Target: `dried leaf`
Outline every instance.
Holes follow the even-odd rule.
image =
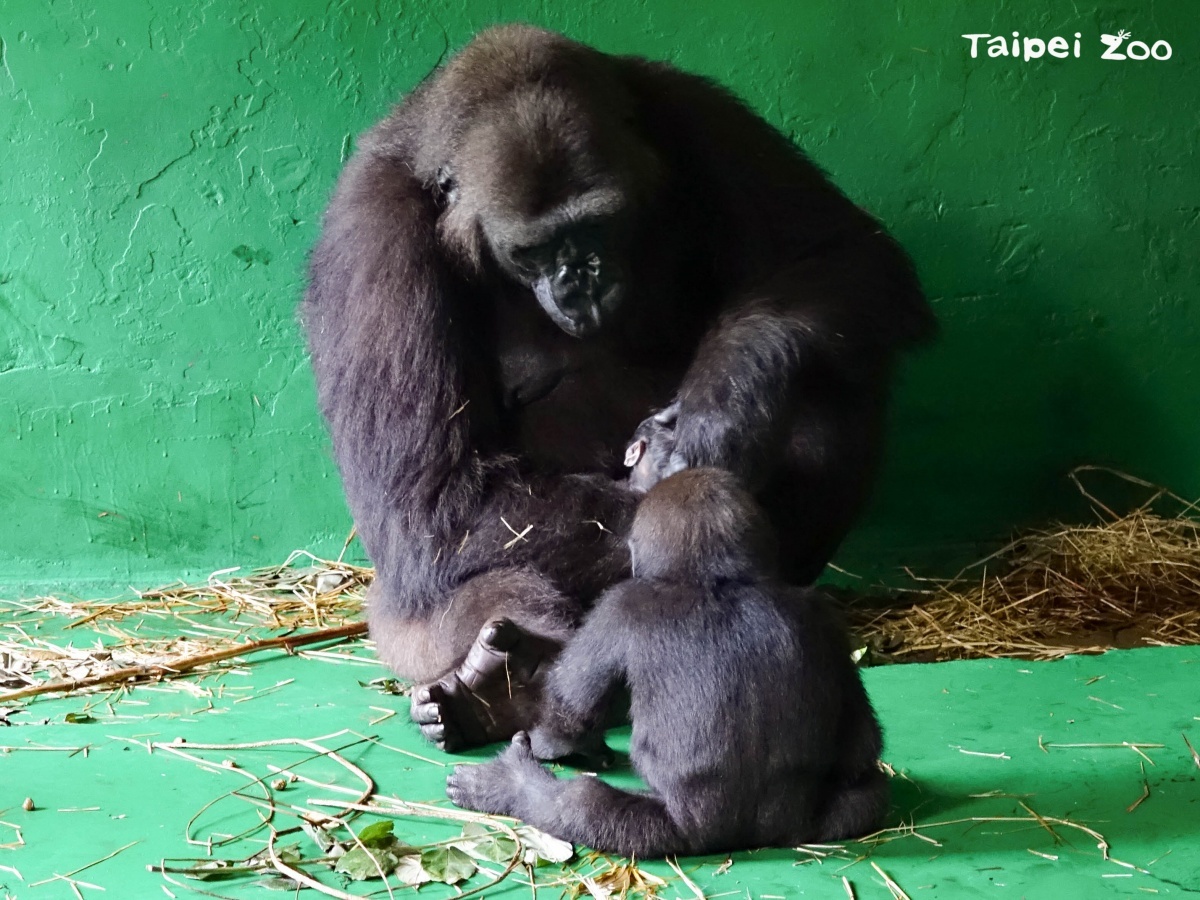
[[[632,862],[618,862],[614,861],[604,870],[581,879],[581,885],[588,894],[597,900],[608,897],[617,897],[621,898],[639,896],[648,900],[657,896],[657,891],[668,883],[662,878],[640,869]],[[576,896],[582,894],[576,886]]]
[[[350,579],[350,574],[346,572],[332,570],[325,570],[316,575],[315,582],[315,589],[317,593],[321,594],[330,592],[338,588],[347,583]]]
[[[242,877],[246,874],[246,868],[228,860],[213,860],[213,861],[200,864],[192,871],[191,877],[204,882],[227,880]]]
[[[301,862],[303,858],[300,849],[300,843],[296,843],[276,848],[275,853],[276,857],[286,864],[293,864]]]
[[[326,830],[306,821],[302,821],[300,827],[314,842],[324,855],[340,855],[345,852],[340,843]]]
[[[516,830],[525,848],[524,862],[528,865],[539,865],[544,862],[557,864],[566,862],[574,856],[573,844],[548,835],[530,826],[521,826]]]
[[[423,868],[420,854],[409,854],[400,858],[392,873],[402,884],[415,887],[433,881],[432,876]]]
[[[371,688],[383,694],[398,696],[407,696],[411,691],[412,685],[408,683],[392,677],[379,677],[366,682],[358,681],[360,687]]]
[[[291,879],[276,873],[272,873],[260,877],[255,883],[259,886],[269,890],[295,892],[300,885]]]
[[[463,827],[463,840],[450,845],[460,849],[473,858],[500,863],[508,863],[517,852],[517,844],[513,839],[502,833],[489,829],[478,823],[470,822]]]

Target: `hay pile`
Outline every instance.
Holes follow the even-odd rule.
[[[1058,658],[1068,654],[1134,646],[1200,644],[1200,528],[1196,505],[1130,476],[1109,472],[1127,482],[1154,491],[1149,500],[1130,514],[1118,515],[1086,491],[1078,479],[1080,471],[1097,471],[1090,467],[1071,473],[1077,487],[1093,504],[1101,521],[1091,526],[1065,526],[1027,533],[956,578],[908,595],[914,602],[899,608],[853,611],[852,627],[876,658],[895,661],[990,657]],[[1171,507],[1170,515],[1153,511],[1160,506]]]
[[[237,568],[216,572],[202,585],[179,584],[141,592],[128,599],[80,600],[46,597],[0,603],[0,705],[47,693],[65,693],[167,679],[196,671],[207,672],[224,663],[265,650],[287,650],[366,635],[366,625],[361,621],[362,597],[374,571],[339,561],[327,561],[297,550],[281,565],[242,574]],[[42,625],[57,620],[67,624],[47,630],[54,638],[48,639]]]
[[[947,582],[920,580],[921,588],[890,599],[886,608],[876,596],[851,605],[850,623],[870,661],[924,661],[988,657],[1054,658],[1115,647],[1200,644],[1200,522],[1196,505],[1130,476],[1086,466],[1070,476],[1097,512],[1099,524],[1059,527],[1028,533]],[[284,649],[365,636],[361,602],[374,571],[297,551],[280,566],[239,575],[237,569],[217,572],[203,585],[173,585],[121,600],[70,601],[53,598],[0,602],[8,621],[0,625],[0,701],[9,702],[47,692],[66,693],[204,671],[261,650]],[[1082,471],[1103,471],[1147,492],[1149,499],[1130,514],[1118,515],[1085,490],[1078,477]],[[38,621],[66,618],[65,635],[78,634],[82,641],[49,641],[37,633]],[[159,629],[144,627],[157,620]]]

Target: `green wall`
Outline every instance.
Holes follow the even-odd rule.
[[[554,27],[608,51],[663,57],[726,82],[805,146],[854,198],[880,215],[914,254],[944,326],[943,339],[907,367],[898,397],[890,459],[873,509],[839,561],[854,570],[885,570],[901,561],[926,570],[944,570],[1019,524],[1083,514],[1063,475],[1075,462],[1105,462],[1200,496],[1200,421],[1197,416],[1200,29],[1193,0],[1022,4],[787,2],[465,2],[455,3],[114,0],[95,3],[0,0],[0,584],[10,593],[66,584],[82,590],[208,574],[217,567],[275,562],[297,547],[336,555],[349,528],[294,314],[321,208],[353,140],[444,54],[486,23],[522,19]],[[1016,31],[1041,37],[1083,35],[1082,59],[971,59],[963,33]],[[1101,61],[1099,34],[1123,28],[1174,47],[1167,62]]]

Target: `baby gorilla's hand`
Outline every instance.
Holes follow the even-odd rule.
[[[602,731],[590,731],[579,737],[569,737],[539,723],[529,734],[532,753],[539,760],[557,760],[574,757],[592,767],[603,770],[611,768],[615,761],[615,754],[607,745]]]

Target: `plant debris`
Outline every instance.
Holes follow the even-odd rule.
[[[530,873],[543,863],[565,864],[574,857],[573,845],[507,819],[380,795],[370,774],[344,755],[346,749],[368,743],[383,747],[374,737],[344,731],[314,739],[285,738],[242,744],[204,744],[176,741],[144,745],[149,752],[167,752],[210,771],[231,773],[246,781],[212,800],[193,815],[185,828],[185,840],[210,854],[208,858],[165,860],[150,869],[165,876],[180,875],[201,882],[252,878],[265,887],[295,889],[301,886],[338,898],[359,897],[328,882],[339,877],[347,887],[364,881],[370,888],[381,883],[390,897],[393,888],[438,883],[459,887],[482,873],[491,879],[460,894],[464,896],[492,888],[520,866]],[[397,822],[416,824],[424,819],[461,825],[461,833],[439,841],[415,841],[397,834]],[[262,774],[255,774],[259,764],[240,758],[258,751],[281,752],[289,748],[310,753],[283,766],[264,761]],[[335,763],[338,771],[353,777],[353,786],[299,774],[298,769],[323,761]],[[208,811],[228,800],[246,805],[247,828],[232,836],[225,831],[232,810]],[[254,853],[241,858],[210,858],[214,848],[258,842]],[[214,815],[222,830],[207,834],[201,823]],[[283,842],[283,838],[295,834],[307,835],[312,844]],[[345,734],[354,739],[340,746],[328,745]],[[349,795],[349,799],[330,799],[326,793]],[[285,784],[289,798],[278,796]]]
[[[361,620],[363,594],[373,570],[337,561],[326,561],[298,550],[281,565],[233,577],[234,569],[215,572],[204,585],[177,585],[141,592],[129,600],[74,601],[48,597],[4,603],[15,611],[0,629],[0,704],[51,692],[67,694],[134,681],[162,680],[197,671],[211,671],[216,665],[261,650],[294,648],[364,636],[367,628]],[[68,619],[61,632],[65,638],[86,625],[95,638],[85,647],[64,639],[50,640],[38,634],[42,622]]]
[[[946,582],[920,579],[923,588],[890,598],[889,607],[868,596],[851,605],[851,624],[863,641],[855,654],[868,662],[922,661],[1003,656],[1046,659],[1122,646],[1200,644],[1200,527],[1196,505],[1132,476],[1085,466],[1070,476],[1101,519],[1097,524],[1059,527],[1030,532]],[[258,650],[283,649],[364,636],[363,599],[374,570],[297,551],[280,565],[240,575],[238,569],[218,570],[202,585],[179,584],[142,592],[129,599],[77,601],[46,597],[25,601],[1,601],[16,612],[0,628],[0,705],[49,692],[72,694],[106,686],[171,679],[190,673],[207,673]],[[1086,490],[1078,476],[1087,471],[1105,472],[1151,494],[1148,500],[1128,515],[1118,515]],[[95,637],[87,647],[40,636],[36,623],[66,618],[65,634],[87,625]],[[305,657],[340,662],[375,662],[347,653],[304,649]],[[405,694],[409,686],[392,678],[376,678],[364,684],[384,694]],[[0,707],[0,725],[12,725],[13,709]],[[161,622],[160,634],[147,626]]]
[[[1027,533],[952,579],[911,594],[919,600],[897,608],[855,608],[851,615],[852,625],[876,658],[886,661],[1003,657],[1046,659],[1127,646],[1200,644],[1200,525],[1196,505],[1134,477],[1110,473],[1153,494],[1133,512],[1120,516],[1087,492],[1078,478],[1081,471],[1105,471],[1086,466],[1071,475],[1102,521],[1094,525],[1062,526]],[[1163,504],[1175,508],[1169,516],[1152,511]],[[978,577],[965,573],[983,568]]]

